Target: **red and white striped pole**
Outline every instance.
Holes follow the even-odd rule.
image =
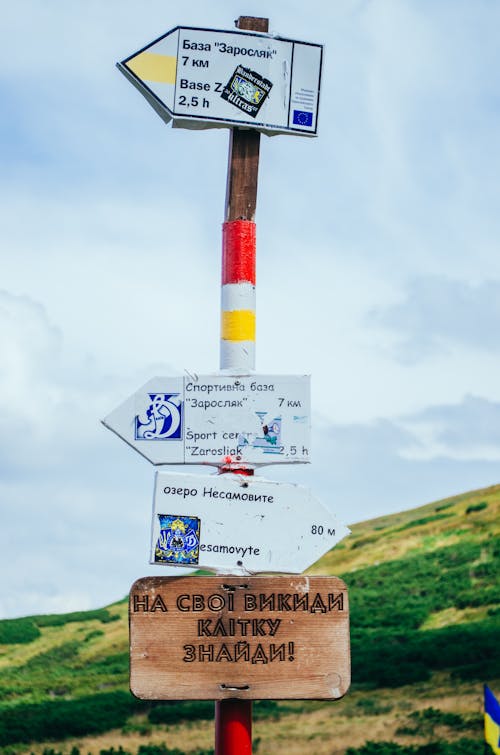
[[[224,369],[247,372],[255,369],[255,341],[256,319],[255,313],[256,253],[256,226],[252,220],[238,219],[224,222],[223,229],[222,276],[221,303],[221,333],[220,368]]]
[[[255,341],[256,325],[255,302],[256,266],[256,227],[254,222],[256,206],[260,138],[259,131],[234,128],[230,133],[230,145],[227,182],[225,217],[223,228],[220,368],[235,373],[247,373],[255,369]],[[252,700],[229,699],[216,702],[215,715],[215,755],[252,755]],[[250,31],[267,32],[269,24],[267,18],[240,17],[236,23],[238,28]],[[231,471],[249,475],[253,474],[253,468],[246,466],[235,467],[230,464],[220,468],[219,472]]]

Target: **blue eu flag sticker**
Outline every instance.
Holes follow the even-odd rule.
[[[310,127],[313,125],[313,113],[305,111],[297,110],[293,110],[293,124],[301,126]]]

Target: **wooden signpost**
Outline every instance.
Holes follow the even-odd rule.
[[[131,690],[138,698],[152,700],[229,699],[337,699],[344,695],[350,684],[348,603],[346,584],[334,577],[207,577],[188,577],[175,578],[146,577],[133,584],[130,595],[130,670]]]
[[[346,694],[350,681],[349,615],[346,585],[336,577],[255,576],[255,572],[302,572],[349,532],[305,487],[267,481],[252,475],[261,465],[310,462],[309,377],[255,374],[255,223],[260,135],[280,133],[311,137],[317,135],[322,46],[268,35],[268,19],[241,16],[237,22],[238,32],[178,26],[117,65],[165,121],[182,128],[231,128],[223,231],[220,364],[221,375],[154,378],[104,419],[104,424],[154,464],[212,464],[221,476],[156,473],[150,562],[192,568],[203,566],[219,572],[216,577],[149,577],[136,581],[129,595],[131,690],[137,697],[149,700],[215,699],[215,755],[251,755],[251,701],[255,699],[337,699]]]

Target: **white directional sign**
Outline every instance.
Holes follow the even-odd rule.
[[[268,375],[234,376],[209,375],[190,377],[157,377],[151,380],[103,420],[103,424],[113,431],[154,464],[207,464],[211,465],[238,464],[264,465],[278,463],[310,462],[310,376],[272,376]]]
[[[203,128],[241,126],[250,127],[269,134],[286,133],[307,136],[316,136],[322,59],[322,45],[296,41],[256,32],[228,31],[187,27],[176,27],[144,48],[117,64],[119,69],[143,95],[166,123],[173,119],[175,127]]]
[[[285,483],[277,483],[250,476],[235,474],[212,475],[175,474],[157,471],[155,485],[152,532],[151,563],[217,569],[229,573],[285,572],[301,573],[350,532],[306,487]]]

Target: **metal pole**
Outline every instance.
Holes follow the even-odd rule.
[[[252,751],[252,701],[240,700],[224,700],[216,703],[215,720],[215,755],[251,755]]]
[[[260,140],[260,132],[235,128],[230,133],[225,216],[223,231],[221,312],[221,337],[220,368],[236,372],[247,373],[255,369],[255,220]],[[216,702],[215,717],[215,755],[252,755],[252,700],[229,699]],[[269,25],[268,18],[240,17],[236,22],[237,28],[252,31],[267,32]],[[253,469],[239,465],[234,466],[228,458],[228,464],[220,468],[220,472],[230,471],[253,475]]]

